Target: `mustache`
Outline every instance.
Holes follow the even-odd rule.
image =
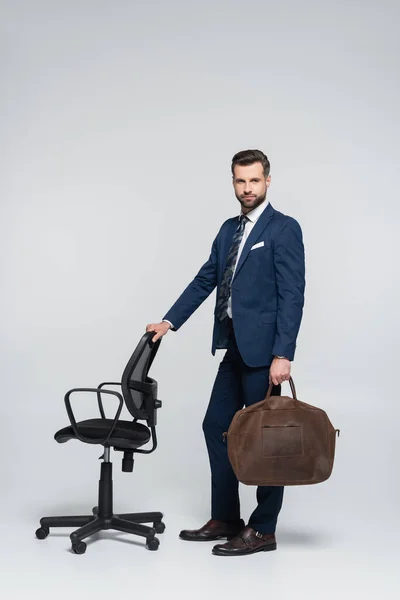
[[[255,201],[254,202],[255,206],[257,206],[266,199],[266,193],[261,195],[255,194],[250,195],[240,194],[235,194],[238,201],[242,204],[244,204],[247,200],[251,199]]]

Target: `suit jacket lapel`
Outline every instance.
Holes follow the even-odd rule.
[[[257,221],[249,235],[246,241],[239,259],[233,279],[236,277],[240,269],[247,257],[249,253],[251,248],[257,239],[262,233],[265,228],[273,216],[274,210],[271,204],[268,204]]]

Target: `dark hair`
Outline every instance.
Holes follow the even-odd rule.
[[[232,175],[234,175],[234,168],[236,165],[247,166],[259,162],[262,164],[265,177],[268,177],[270,172],[270,163],[266,155],[260,150],[255,149],[253,150],[247,150],[241,151],[235,154],[232,160],[231,171],[232,169]]]

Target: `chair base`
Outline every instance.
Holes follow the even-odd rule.
[[[163,516],[162,512],[129,513],[117,515],[113,514],[112,505],[112,464],[104,461],[101,466],[101,476],[99,484],[99,506],[94,508],[91,515],[43,517],[40,521],[41,526],[36,532],[37,539],[46,539],[52,527],[78,527],[70,536],[72,547],[72,551],[78,554],[83,554],[86,550],[86,544],[82,541],[98,531],[111,529],[137,535],[146,539],[146,547],[150,550],[157,550],[159,546],[159,540],[155,537],[155,533],[163,533],[165,525],[162,521]],[[152,527],[146,526],[141,523],[153,523]]]

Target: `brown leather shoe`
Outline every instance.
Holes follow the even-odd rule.
[[[180,532],[179,537],[184,540],[191,541],[211,541],[223,538],[232,539],[244,528],[244,521],[241,519],[235,523],[228,523],[224,521],[216,520],[209,520],[204,526],[197,530],[184,530]]]
[[[261,551],[271,551],[277,549],[276,539],[274,534],[262,534],[247,526],[235,537],[226,543],[215,545],[212,551],[213,555],[226,556],[246,555]]]

